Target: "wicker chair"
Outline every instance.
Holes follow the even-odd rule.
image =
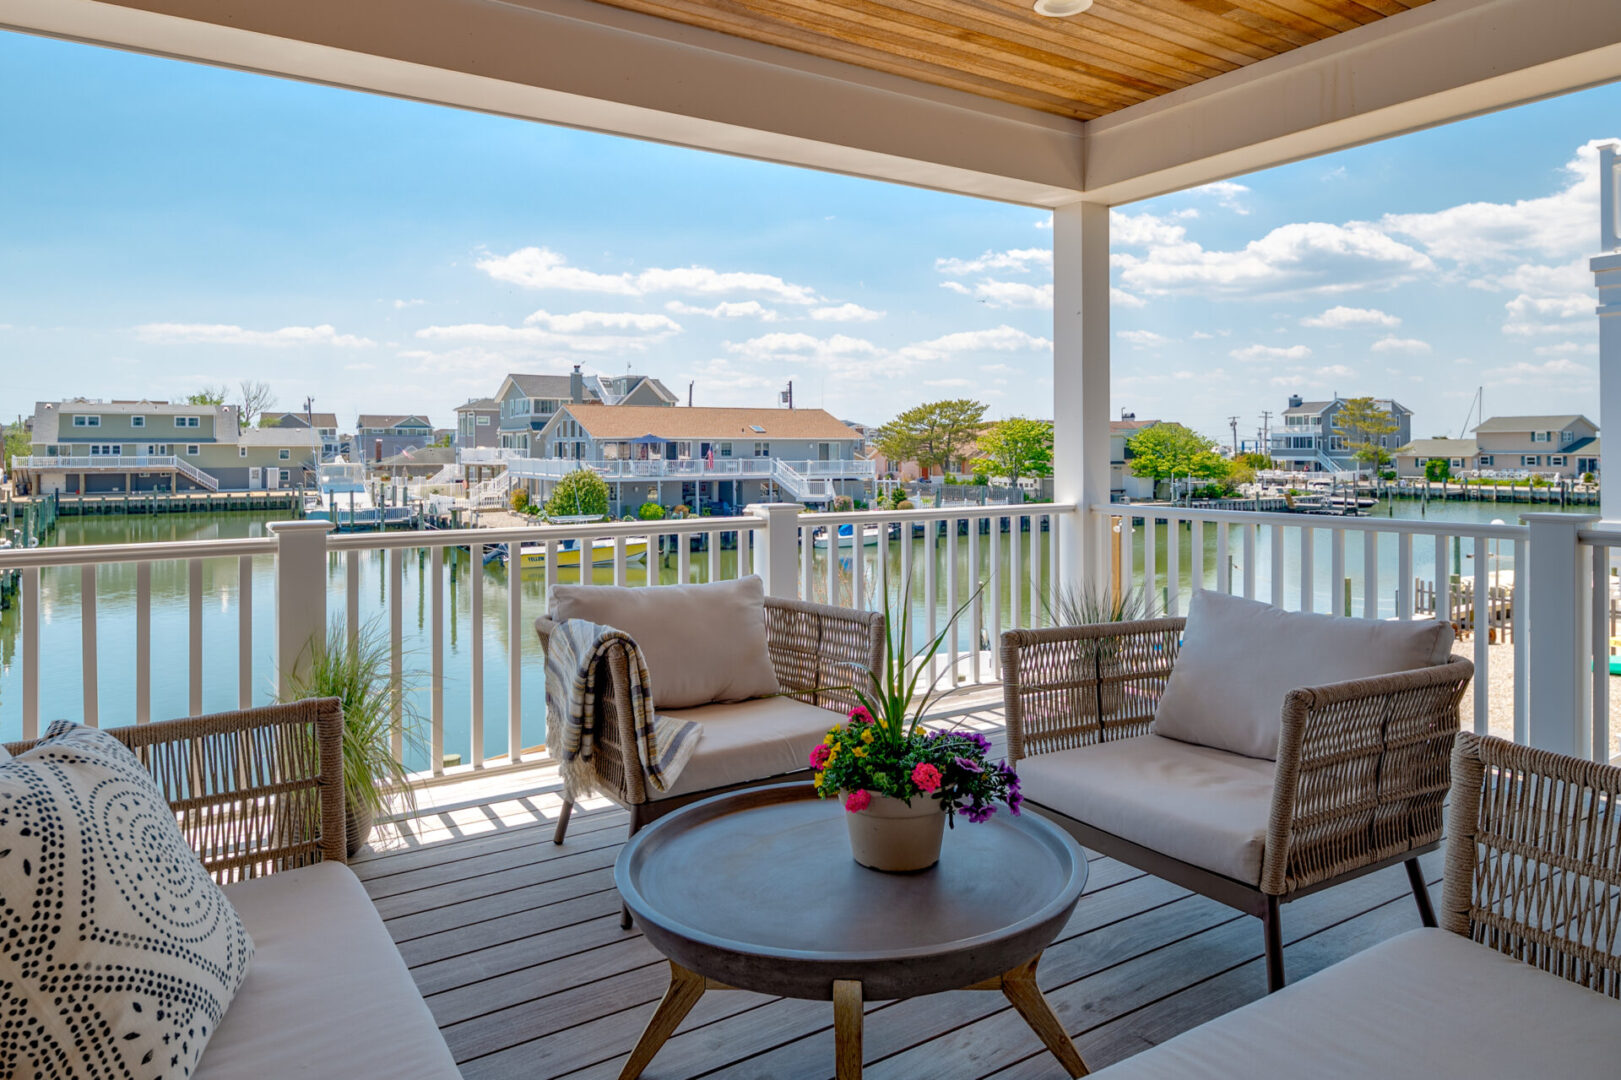
[[[876,671],[882,661],[885,626],[883,614],[769,597],[765,599],[767,646],[783,696],[830,711],[829,727],[858,703],[849,690],[826,689],[860,684],[862,671]],[[623,649],[612,648],[607,655],[612,693],[599,696],[594,720],[592,764],[601,792],[630,813],[630,834],[664,814],[702,798],[728,790],[809,778],[808,764],[791,772],[741,778],[724,786],[661,797],[649,791],[635,754],[629,699],[628,667]],[[574,805],[565,801],[554,835],[554,843],[562,844]],[[534,625],[544,649],[555,622],[543,615]],[[705,752],[701,740],[694,759]],[[657,686],[651,687],[657,704]]]
[[[339,699],[326,698],[219,714],[108,729],[107,733],[130,748],[146,766],[174,810],[183,833],[215,881],[225,884],[324,861],[347,863],[342,768],[343,713]],[[34,746],[33,740],[6,744],[6,750],[15,756]]]
[[[1291,691],[1280,704],[1282,724],[1275,771],[1267,762],[1209,751],[1242,763],[1269,814],[1254,826],[1261,839],[1259,880],[1242,880],[1131,840],[1043,804],[1052,793],[1028,777],[1024,792],[1032,805],[1067,828],[1082,844],[1263,920],[1269,990],[1285,984],[1279,904],[1395,863],[1405,863],[1422,922],[1433,927],[1435,919],[1416,857],[1440,845],[1443,808],[1450,781],[1449,755],[1459,723],[1458,702],[1474,671],[1469,662],[1456,658],[1433,667]],[[1182,641],[1184,618],[1005,632],[1000,640],[1010,755],[1015,761],[1147,735]],[[1167,786],[1165,804],[1184,799],[1190,825],[1201,809],[1197,796]]]
[[[1097,1073],[1108,1080],[1234,1080],[1302,1074],[1335,1078],[1384,1076],[1613,1077],[1621,1060],[1621,815],[1621,768],[1522,747],[1504,740],[1465,733],[1456,738],[1439,929],[1412,930],[1383,941],[1287,988],[1181,1034]]]

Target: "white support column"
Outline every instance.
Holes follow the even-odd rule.
[[[1059,531],[1059,589],[1102,580],[1108,554],[1087,508],[1109,500],[1110,285],[1109,280],[1109,206],[1095,203],[1074,203],[1054,210],[1054,347],[1053,403],[1054,429],[1054,501],[1079,507],[1073,526]]]
[[[746,511],[764,520],[765,526],[755,537],[755,573],[762,577],[766,595],[786,599],[797,599],[800,552],[798,518],[801,508],[797,503],[750,504]]]
[[[1604,425],[1621,424],[1621,253],[1597,257],[1591,261],[1600,302],[1597,310],[1600,334],[1599,341],[1599,414]],[[1605,522],[1621,522],[1621,429],[1614,436],[1600,440],[1601,514]],[[1616,478],[1616,482],[1602,484],[1606,477]]]
[[[277,541],[276,572],[276,665],[278,690],[284,694],[301,663],[309,659],[312,642],[318,647],[324,644],[326,628],[326,535],[334,526],[328,521],[272,522],[267,527]]]
[[[1582,648],[1584,619],[1588,613],[1584,595],[1583,560],[1577,534],[1598,519],[1590,515],[1531,513],[1520,518],[1529,528],[1529,567],[1523,572],[1516,561],[1516,574],[1525,573],[1523,588],[1515,590],[1516,615],[1524,596],[1526,657],[1523,673],[1527,678],[1527,742],[1538,748],[1585,758],[1591,751],[1591,727],[1581,707],[1590,654]],[[1516,627],[1517,644],[1521,627]]]

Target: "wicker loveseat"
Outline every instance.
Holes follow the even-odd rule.
[[[342,773],[342,709],[337,699],[325,699],[109,730],[148,766],[174,811],[182,831],[240,915],[256,947],[247,977],[207,1045],[192,1080],[259,1080],[264,1077],[389,1077],[393,1080],[453,1080],[460,1075],[438,1028],[360,881],[345,864],[345,818]],[[34,745],[26,742],[6,745],[14,756]]]
[[[846,687],[863,684],[863,672],[876,670],[882,659],[885,626],[883,614],[799,601],[765,597],[766,646],[783,695],[662,712],[699,721],[704,733],[676,783],[666,792],[650,791],[636,759],[629,701],[629,677],[624,649],[615,647],[607,651],[611,693],[598,696],[593,724],[592,766],[602,793],[630,812],[630,834],[662,815],[720,791],[809,777],[808,752],[857,702]],[[562,844],[573,805],[565,801],[553,839]],[[544,615],[534,623],[544,648],[556,623]],[[651,689],[656,707],[659,692],[656,684]]]
[[[1301,1075],[1330,1080],[1376,1077],[1600,1077],[1621,1073],[1621,834],[1621,769],[1513,745],[1500,739],[1462,734],[1454,750],[1440,928],[1409,931],[1096,1074],[1109,1080],[1232,1080]]]
[[[1189,621],[1180,617],[1153,620],[1005,632],[1001,642],[1008,739],[1029,803],[1067,828],[1084,845],[1257,917],[1263,922],[1269,989],[1285,984],[1279,904],[1389,865],[1405,862],[1423,925],[1436,925],[1416,857],[1439,846],[1459,700],[1474,671],[1462,658],[1388,674],[1278,692],[1270,716],[1280,717],[1274,761],[1194,744],[1157,734],[1156,721]],[[1253,664],[1212,677],[1199,691],[1208,699],[1255,675],[1267,652],[1259,641]]]

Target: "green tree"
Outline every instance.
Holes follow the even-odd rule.
[[[571,473],[558,482],[546,504],[546,514],[550,517],[561,517],[585,515],[594,516],[607,516],[610,494],[608,484],[592,470],[582,469]]]
[[[1240,464],[1246,466],[1253,471],[1269,470],[1275,468],[1275,462],[1271,457],[1263,453],[1247,452],[1238,455],[1235,461]]]
[[[1448,460],[1443,458],[1432,458],[1426,461],[1424,470],[1426,479],[1432,482],[1445,482],[1451,478],[1450,466]]]
[[[1380,440],[1398,431],[1400,426],[1391,413],[1383,408],[1371,397],[1359,397],[1346,400],[1336,415],[1334,422],[1334,433],[1344,439],[1358,462],[1375,470],[1390,461],[1390,455]]]
[[[917,460],[926,478],[934,467],[948,468],[965,446],[981,429],[986,405],[970,399],[952,399],[922,404],[904,411],[874,434],[874,443],[885,456],[895,461]]]
[[[0,450],[0,463],[10,472],[12,459],[19,456],[25,457],[31,454],[31,437],[24,423],[23,418],[19,415],[15,421],[4,428],[3,441],[3,450]]]
[[[1133,475],[1161,481],[1180,476],[1224,482],[1232,473],[1232,463],[1217,451],[1215,442],[1178,423],[1159,423],[1139,431],[1127,442],[1127,455]]]
[[[224,404],[229,391],[223,383],[216,385],[205,385],[195,392],[187,396],[187,403],[193,405],[211,405],[218,406]]]
[[[1015,417],[993,423],[978,437],[978,450],[989,464],[991,474],[1008,477],[1009,482],[1016,485],[1021,477],[1044,477],[1052,475],[1053,439],[1053,426],[1051,422]]]

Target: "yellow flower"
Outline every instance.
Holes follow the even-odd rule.
[[[863,731],[861,738],[862,742],[868,744],[872,743],[874,739],[874,735],[869,727],[868,729]]]
[[[823,782],[824,773],[820,772],[816,772],[813,776],[813,784],[819,788]]]
[[[867,753],[867,749],[864,745],[853,749],[852,754],[858,758],[864,758]]]
[[[836,745],[836,732],[830,731],[823,741],[823,745],[832,746]]]

